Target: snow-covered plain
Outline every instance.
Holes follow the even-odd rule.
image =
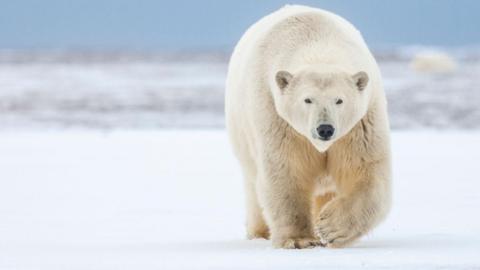
[[[229,52],[165,54],[99,52],[44,52],[0,51],[0,129],[63,128],[139,129],[150,128],[199,128],[224,126],[224,85]],[[410,68],[410,62],[416,53],[425,50],[421,48],[400,47],[374,52],[382,71],[389,107],[391,126],[395,129],[426,128],[449,128],[480,129],[480,79],[480,48],[462,48],[446,50],[458,64],[458,69],[451,73],[443,74],[418,73]]]
[[[242,182],[239,168],[231,153],[225,130],[117,131],[111,132],[73,131],[29,132],[8,131],[0,134],[0,160],[1,164],[0,199],[0,269],[133,269],[357,269],[480,269],[480,198],[479,191],[480,132],[445,133],[433,131],[393,132],[394,206],[389,218],[377,229],[350,248],[343,249],[275,250],[267,240],[244,240],[244,217]]]

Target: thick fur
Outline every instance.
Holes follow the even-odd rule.
[[[275,247],[290,248],[303,248],[321,245],[332,247],[344,247],[369,231],[384,218],[390,206],[390,164],[389,131],[385,98],[380,72],[374,59],[358,31],[343,18],[323,10],[300,6],[287,6],[262,19],[247,30],[235,48],[229,67],[226,96],[226,124],[235,153],[241,164],[245,180],[247,215],[247,238],[271,238]],[[320,140],[311,134],[320,121],[329,121],[337,130],[333,139],[327,142]],[[358,80],[358,74],[368,74],[368,82]],[[304,97],[313,98],[312,104],[303,104]],[[340,97],[344,99],[344,105],[333,105]]]

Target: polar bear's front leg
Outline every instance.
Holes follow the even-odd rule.
[[[264,211],[271,233],[271,237],[274,247],[281,248],[303,248],[312,247],[320,244],[320,241],[314,237],[313,226],[311,216],[311,207],[312,203],[311,196],[307,190],[300,184],[296,183],[298,180],[291,176],[284,170],[277,168],[281,170],[275,173],[271,173],[262,180],[260,194]]]
[[[295,171],[294,165],[286,157],[285,159],[276,157],[267,157],[264,163],[264,170],[259,179],[259,198],[271,233],[271,237],[274,247],[281,248],[307,248],[322,244],[314,235],[311,211],[312,203],[312,195],[313,189],[310,182],[302,178],[302,174]],[[291,160],[295,160],[291,156]]]
[[[350,244],[357,239],[368,232],[382,220],[386,215],[390,206],[390,186],[389,179],[381,179],[386,174],[378,173],[368,174],[374,178],[353,181],[350,179],[346,185],[351,184],[350,188],[346,190],[340,190],[338,196],[325,205],[325,206],[316,218],[315,225],[315,233],[321,240],[323,245],[330,247],[343,247]]]

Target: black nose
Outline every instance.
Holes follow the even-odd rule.
[[[317,128],[317,132],[321,139],[324,140],[329,140],[333,135],[335,130],[333,126],[331,125],[326,124],[322,124]]]

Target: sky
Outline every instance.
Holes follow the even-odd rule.
[[[371,47],[380,47],[394,45],[474,46],[480,45],[480,1],[470,0],[405,0],[398,1],[370,0],[359,1],[353,0],[308,1],[252,0],[233,1],[219,0],[177,0],[173,1],[137,0],[13,0],[0,3],[0,49],[79,49],[172,50],[198,50],[231,49],[241,36],[247,27],[265,15],[289,3],[305,4],[330,10],[348,19],[362,32],[367,42]]]

